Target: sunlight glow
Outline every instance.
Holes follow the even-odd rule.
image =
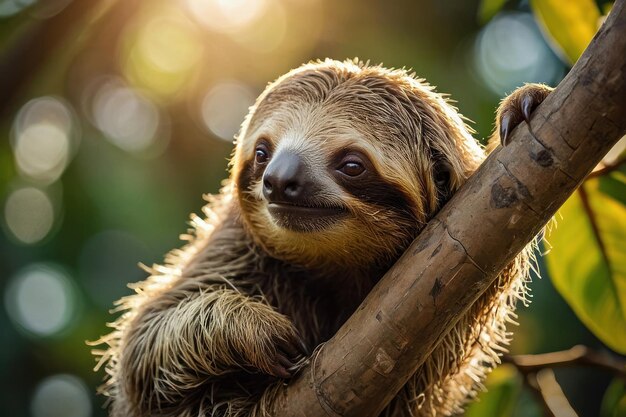
[[[200,47],[186,26],[180,20],[172,18],[161,18],[150,21],[140,33],[137,46],[144,55],[147,62],[165,72],[176,73],[183,72],[190,68],[197,60]]]
[[[255,96],[251,89],[244,84],[234,81],[225,81],[214,86],[203,99],[201,110],[202,114],[202,118],[207,128],[214,134],[220,138],[227,141],[232,141],[250,107],[254,102]]]
[[[274,2],[267,5],[264,11],[256,21],[250,24],[245,29],[232,34],[233,40],[246,47],[257,52],[266,53],[275,50],[283,41],[285,37],[287,29],[287,16],[283,7],[278,2]]]
[[[125,72],[131,82],[139,87],[150,91],[161,97],[167,98],[177,94],[186,85],[195,69],[195,64],[200,60],[203,50],[197,35],[189,21],[184,15],[172,11],[172,15],[156,17],[141,25],[136,33],[130,36],[131,41],[128,46],[126,55]]]
[[[263,12],[267,4],[266,0],[186,0],[187,5],[195,19],[208,28],[215,31],[225,33],[232,33],[240,30],[255,21]]]

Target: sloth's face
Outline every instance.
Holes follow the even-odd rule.
[[[306,71],[284,78],[269,88],[259,99],[245,123],[238,141],[233,168],[233,178],[245,223],[255,239],[276,257],[307,265],[340,264],[383,265],[395,258],[414,238],[452,189],[451,176],[459,176],[452,165],[429,145],[421,130],[428,126],[427,115],[403,101],[404,92],[398,82],[380,75],[361,77],[345,73],[337,74],[337,68],[326,71]]]
[[[277,231],[303,235],[328,233],[337,228],[341,229],[365,215],[382,217],[399,215],[409,218],[411,209],[409,199],[393,184],[384,178],[377,166],[383,157],[378,150],[368,145],[367,140],[356,130],[340,126],[340,120],[326,120],[325,129],[314,132],[308,131],[301,126],[289,130],[267,123],[253,138],[252,156],[246,175],[241,178],[243,187],[248,189],[247,199],[270,226]]]
[[[383,239],[387,242],[394,241],[397,246],[416,228],[418,222],[414,214],[410,197],[384,173],[386,169],[394,169],[388,152],[374,146],[364,134],[336,112],[322,105],[315,107],[290,103],[289,113],[283,108],[280,118],[268,117],[244,138],[246,161],[236,184],[239,192],[244,216],[258,240],[272,253],[279,257],[310,255],[320,262],[319,256],[326,258],[351,254],[378,246]],[[389,233],[395,234],[391,240]]]
[[[277,227],[296,232],[319,232],[332,227],[347,216],[349,212],[342,198],[341,191],[336,185],[341,182],[357,184],[358,178],[366,176],[365,166],[367,158],[357,151],[342,152],[343,156],[323,156],[322,166],[318,166],[307,153],[288,144],[289,138],[282,139],[278,145],[274,156],[273,151],[275,147],[267,137],[260,137],[255,147],[254,165],[261,177],[258,185],[261,190],[260,200]],[[327,159],[329,164],[323,164]],[[329,192],[332,187],[335,192]],[[322,152],[321,148],[317,151]]]

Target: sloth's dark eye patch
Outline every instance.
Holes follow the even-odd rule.
[[[332,160],[332,170],[336,181],[346,192],[363,201],[376,206],[392,210],[399,215],[411,220],[413,216],[409,200],[401,190],[385,180],[372,163],[365,153],[357,150],[345,150],[336,154]]]

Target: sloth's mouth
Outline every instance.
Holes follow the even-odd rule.
[[[339,219],[347,214],[347,210],[339,206],[328,207],[308,205],[298,205],[286,203],[280,203],[272,202],[267,205],[268,210],[273,219],[282,227],[290,230],[302,232],[312,232],[321,230],[331,226]]]

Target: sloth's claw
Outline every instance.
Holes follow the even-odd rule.
[[[299,335],[294,334],[292,338],[279,338],[276,343],[276,352],[269,370],[268,370],[271,375],[281,378],[286,379],[293,377],[303,364],[308,356],[306,346]]]
[[[282,378],[287,379],[292,377],[292,373],[290,370],[294,365],[290,359],[277,352],[275,362],[271,367],[271,375]]]
[[[514,122],[509,114],[504,114],[500,121],[500,135],[502,146],[506,146],[508,143],[509,134],[519,122]]]
[[[528,84],[519,88],[504,100],[501,105],[499,111],[499,121],[498,119],[500,140],[503,146],[507,146],[510,141],[510,136],[515,128],[524,121],[529,122],[535,109],[541,104],[552,90],[551,88],[541,84]]]
[[[522,99],[522,103],[521,108],[523,117],[526,122],[530,122],[531,114],[537,106],[540,103],[538,103],[534,100],[532,96],[525,94]]]

